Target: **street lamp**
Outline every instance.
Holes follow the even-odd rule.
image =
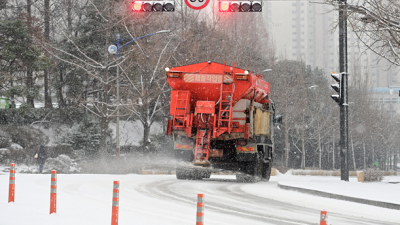
[[[150,36],[162,33],[168,33],[171,31],[169,30],[163,30],[150,34],[149,34],[136,38],[129,38],[121,40],[120,40],[120,36],[118,33],[116,36],[117,40],[116,41],[116,45],[110,45],[108,48],[108,52],[111,54],[116,54],[117,59],[119,56],[119,50],[125,46],[134,42],[140,39]],[[116,149],[116,157],[120,158],[120,148],[119,127],[119,104],[118,102],[117,111],[116,134],[116,140],[117,144]],[[117,91],[116,101],[119,102],[119,66],[117,66],[116,93]],[[125,41],[129,41],[128,42],[120,46],[120,41]]]

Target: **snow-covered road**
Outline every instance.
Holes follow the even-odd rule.
[[[328,210],[328,224],[338,225],[349,224],[399,224],[400,211],[308,195],[296,192],[279,189],[277,183],[283,179],[289,179],[282,176],[272,177],[270,182],[250,183],[236,183],[234,176],[214,176],[210,179],[201,181],[186,181],[176,180],[175,175],[68,175],[58,174],[58,193],[57,214],[49,215],[50,183],[50,175],[39,174],[16,174],[16,203],[8,203],[8,175],[0,175],[0,225],[11,224],[47,225],[54,224],[60,225],[67,224],[111,224],[111,216],[112,190],[114,180],[120,181],[120,200],[119,225],[136,224],[159,225],[194,224],[196,215],[196,199],[198,193],[205,193],[205,224],[221,225],[244,224],[319,224],[320,210]]]

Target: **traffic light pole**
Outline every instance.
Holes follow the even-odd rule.
[[[347,49],[347,0],[339,0],[339,57],[340,68],[341,78],[341,95],[342,100],[340,106],[340,145],[341,149],[340,153],[341,159],[341,180],[349,181],[349,170],[348,163],[349,159],[348,142],[348,106],[349,108],[348,99],[348,72]]]

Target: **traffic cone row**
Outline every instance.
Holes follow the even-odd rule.
[[[112,210],[112,218],[111,225],[118,225],[119,207],[119,187],[120,181],[114,181],[113,187]],[[57,174],[56,170],[51,170],[51,180],[50,203],[50,214],[56,213],[57,193]],[[197,201],[196,225],[204,225],[204,194],[198,194]],[[11,162],[10,166],[10,170],[9,193],[9,198],[8,202],[15,202],[15,164]],[[320,221],[320,225],[327,225],[327,211],[321,211]]]

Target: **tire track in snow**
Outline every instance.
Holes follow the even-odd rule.
[[[246,192],[241,189],[242,185],[232,185],[230,186],[223,186],[219,188],[219,192],[220,191],[224,193],[228,193],[234,197],[241,201],[247,201],[251,200],[252,202],[256,202],[260,204],[266,205],[265,207],[272,205],[275,207],[279,207],[293,212],[300,212],[304,213],[304,212],[312,214],[319,215],[320,211],[302,206],[295,205],[285,202],[283,202],[252,194],[253,193]],[[338,213],[329,212],[329,217],[334,217],[339,218],[344,220],[343,224],[366,225],[374,225],[378,224],[383,225],[393,225],[393,223],[386,222],[367,219],[359,217],[355,218],[356,217]],[[245,199],[243,198],[245,195]]]
[[[221,183],[212,183],[205,181],[190,181],[169,180],[165,181],[155,181],[139,185],[136,189],[137,191],[154,198],[158,198],[167,200],[171,200],[195,206],[196,202],[195,196],[196,193],[194,189],[200,184],[208,189],[200,191],[206,195],[206,208],[219,212],[229,214],[229,215],[233,214],[236,216],[268,223],[270,224],[283,225],[291,224],[296,225],[318,224],[316,223],[312,223],[296,220],[292,220],[249,210],[247,209],[219,202],[211,201],[212,197],[208,197],[215,195],[215,190],[219,190],[218,186],[231,185],[227,182]],[[182,189],[193,191],[193,197],[189,197],[182,194],[178,191],[176,186]],[[210,187],[210,184],[217,187],[217,188]],[[185,186],[189,186],[189,188],[184,188]]]

